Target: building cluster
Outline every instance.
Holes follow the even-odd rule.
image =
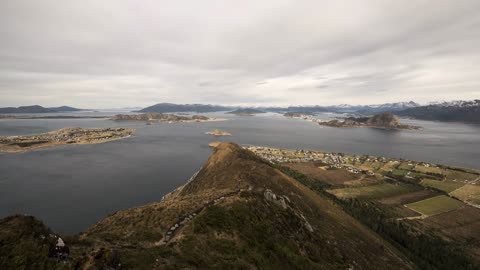
[[[116,138],[123,137],[132,133],[133,132],[129,130],[124,128],[113,128],[91,129],[74,128],[70,129],[65,129],[54,132],[51,132],[37,135],[25,136],[20,136],[0,137],[0,143],[16,143],[36,141],[47,142],[76,142],[84,140],[89,141],[95,141],[106,140]]]
[[[266,147],[252,146],[247,146],[246,149],[252,151],[257,155],[273,163],[299,162],[323,161],[324,154],[320,152],[305,150],[284,150]]]

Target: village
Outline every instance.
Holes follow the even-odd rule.
[[[351,155],[343,153],[331,153],[319,151],[305,150],[302,149],[290,150],[259,146],[244,146],[244,148],[251,151],[266,160],[272,163],[286,163],[313,162],[317,164],[319,168],[330,170],[341,169],[353,174],[364,174],[370,177],[376,176],[394,179],[401,178],[410,179],[421,178],[426,175],[437,178],[440,180],[444,180],[442,173],[450,171],[448,169],[436,164],[431,163],[400,159],[381,157],[366,155]],[[470,180],[458,179],[449,179],[454,182],[461,181],[467,184],[476,184],[479,179]]]
[[[66,128],[50,132],[35,135],[15,136],[6,136],[0,137],[0,152],[5,152],[9,153],[14,152],[22,152],[35,149],[55,146],[65,144],[90,144],[101,143],[131,136],[135,130],[126,128],[96,128],[92,129],[78,128]]]

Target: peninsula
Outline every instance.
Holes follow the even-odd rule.
[[[187,122],[205,122],[222,121],[226,119],[215,118],[211,118],[201,115],[185,116],[181,116],[173,114],[155,113],[144,113],[142,114],[119,114],[112,117],[111,120],[118,121],[137,121],[160,122],[174,123]]]
[[[161,201],[116,212],[94,224],[79,235],[62,235],[54,232],[34,217],[17,215],[0,219],[0,269],[28,269],[36,266],[40,269],[228,269],[238,266],[248,269],[293,269],[478,269],[479,234],[475,234],[479,225],[478,192],[479,171],[457,168],[429,163],[383,157],[354,155],[301,149],[293,150],[253,146],[242,147],[232,143],[213,144],[213,153],[200,169],[183,185],[162,197]]]
[[[126,128],[96,128],[92,129],[78,128],[66,128],[45,133],[33,135],[15,136],[4,136],[0,137],[0,152],[5,152],[9,153],[22,152],[68,144],[93,144],[106,142],[120,139],[131,136],[135,130]]]

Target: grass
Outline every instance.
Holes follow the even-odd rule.
[[[404,176],[406,175],[408,171],[400,169],[393,169],[392,172],[394,175],[399,176]]]
[[[439,196],[408,204],[405,206],[415,211],[424,215],[430,216],[435,215],[454,210],[458,208],[463,205],[463,202],[454,199],[445,195],[439,195]]]
[[[418,190],[418,187],[412,185],[402,184],[398,184],[382,183],[373,185],[357,187],[352,187],[337,189],[332,189],[327,191],[334,195],[338,198],[342,199],[349,198],[355,198],[376,199],[407,193]]]
[[[412,165],[408,165],[408,162],[405,162],[401,163],[398,167],[398,169],[402,170],[406,170],[408,171],[412,169],[413,167]]]
[[[443,181],[428,179],[423,179],[420,184],[427,187],[430,187],[449,193],[465,185],[464,183],[449,181]]]
[[[480,186],[476,185],[467,184],[452,192],[451,195],[464,201],[465,201],[478,205],[480,205]]]
[[[446,173],[445,172],[445,171],[440,168],[431,167],[427,167],[419,165],[416,165],[414,169],[419,172],[424,173],[442,174]]]
[[[445,173],[447,179],[455,179],[460,181],[471,180],[477,179],[480,175],[475,174],[461,171],[449,169]]]

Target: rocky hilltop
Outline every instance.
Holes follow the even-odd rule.
[[[331,200],[313,191],[249,151],[231,143],[220,143],[201,170],[185,184],[166,196],[159,202],[114,213],[77,236],[62,237],[64,241],[55,240],[58,236],[31,217],[18,216],[6,218],[0,221],[0,269],[7,269],[156,269],[387,269],[413,269],[414,265],[398,250],[375,233],[347,214]],[[67,245],[58,252],[58,243]],[[68,259],[64,259],[66,250],[68,250]]]
[[[399,118],[391,113],[387,112],[383,113],[377,114],[371,117],[358,117],[360,118],[352,117],[346,118],[342,120],[337,120],[323,121],[317,122],[321,125],[333,127],[368,127],[390,129],[419,129],[420,127],[401,124]]]

